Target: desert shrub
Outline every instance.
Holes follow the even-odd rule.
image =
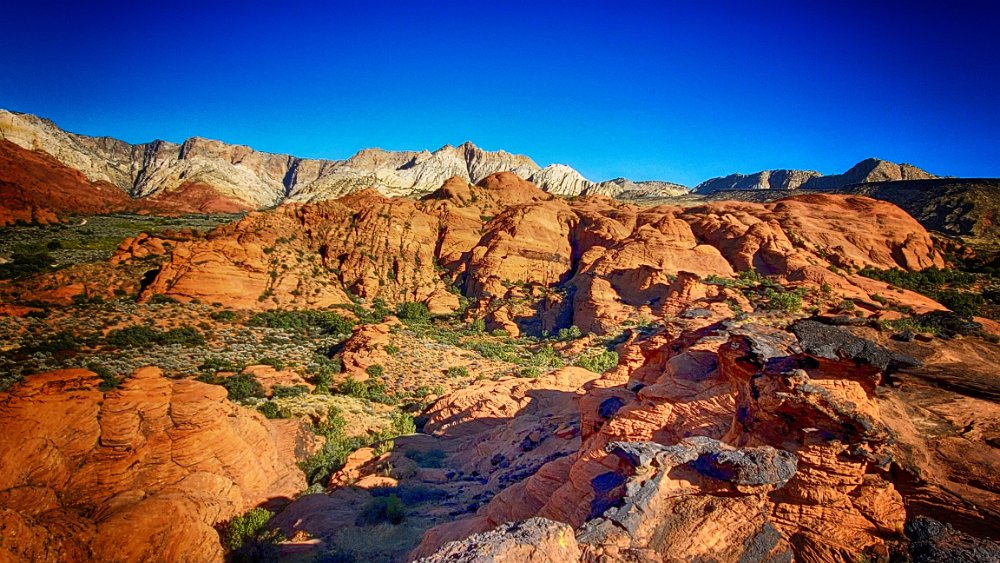
[[[313,431],[325,438],[323,448],[314,455],[298,465],[304,471],[308,484],[313,485],[318,483],[325,484],[331,474],[342,467],[350,453],[366,444],[366,440],[361,437],[348,437],[345,432],[346,422],[339,409],[330,406],[326,419],[314,427]]]
[[[331,334],[349,334],[354,326],[354,322],[334,312],[326,311],[298,310],[300,311],[268,311],[256,313],[249,319],[248,324],[261,327],[292,330],[305,333],[315,330]]]
[[[195,328],[188,326],[178,327],[165,332],[161,332],[152,327],[141,325],[134,325],[110,331],[105,339],[107,343],[117,347],[144,347],[154,345],[164,345],[177,344],[192,347],[205,345],[206,341],[203,335]]]
[[[922,324],[916,319],[911,317],[891,320],[887,321],[879,321],[879,326],[882,330],[889,331],[895,331],[899,332],[907,330],[911,330],[917,333],[928,333],[936,335],[940,332],[936,326]]]
[[[538,377],[541,373],[538,367],[533,366],[529,366],[522,369],[517,374],[519,377],[530,378]]]
[[[416,432],[416,427],[415,422],[412,416],[403,412],[395,412],[391,417],[391,422],[390,431],[394,433],[394,436],[403,436],[413,434]]]
[[[282,407],[272,401],[267,401],[257,407],[257,410],[263,414],[267,419],[285,419],[291,417],[291,411],[286,407]]]
[[[468,369],[464,366],[450,366],[446,371],[446,376],[450,378],[465,377],[469,375]]]
[[[183,326],[177,328],[171,329],[159,335],[157,342],[164,345],[176,344],[191,347],[202,346],[206,344],[206,340],[202,334],[195,328],[188,326]]]
[[[574,365],[587,369],[596,373],[603,373],[617,365],[619,358],[617,352],[604,350],[594,353],[585,354],[577,359]]]
[[[106,337],[107,343],[117,347],[143,347],[153,345],[157,343],[159,336],[159,332],[152,327],[139,325],[134,325],[110,331]]]
[[[177,299],[167,295],[163,294],[154,294],[149,300],[149,304],[175,304],[180,302]]]
[[[782,311],[788,313],[799,311],[802,307],[802,297],[798,292],[778,290],[768,287],[764,292],[763,296],[766,300],[764,307],[768,309]]]
[[[210,318],[218,322],[232,322],[238,320],[238,315],[236,312],[229,310],[224,310],[220,311],[215,311],[210,314]]]
[[[89,370],[97,374],[102,380],[98,387],[100,391],[105,392],[115,388],[121,383],[121,378],[106,366],[97,362],[89,362],[85,367]]]
[[[258,538],[265,529],[267,524],[273,516],[273,513],[261,507],[257,507],[242,515],[234,517],[222,527],[222,544],[230,551],[236,551],[249,542]]]
[[[413,450],[406,451],[406,457],[416,462],[419,467],[426,468],[441,468],[446,457],[445,451],[438,449],[432,449],[427,451]]]
[[[37,249],[37,252],[14,252],[11,257],[9,262],[0,265],[0,279],[23,279],[47,271],[51,271],[55,263],[55,259],[43,249]]]
[[[888,304],[889,300],[885,297],[878,294],[872,294],[868,296],[874,301],[884,306]]]
[[[304,385],[286,386],[276,385],[272,387],[271,394],[273,398],[279,398],[296,397],[309,393],[309,388]]]
[[[384,346],[384,351],[388,354],[394,356],[398,354],[399,354],[400,350],[397,346],[390,344],[388,344]]]
[[[260,365],[267,365],[272,367],[276,370],[283,370],[285,366],[285,362],[280,359],[272,357],[263,357],[255,360],[254,363]]]
[[[486,330],[486,326],[485,319],[479,318],[471,322],[469,326],[469,331],[476,334],[483,334]]]
[[[366,369],[367,374],[372,377],[381,377],[384,373],[384,367],[379,364],[373,364]]]
[[[40,352],[52,354],[77,350],[85,344],[75,335],[68,331],[59,331],[50,337],[35,343],[23,346],[19,350],[21,353],[32,354]]]
[[[241,370],[243,367],[230,360],[221,358],[208,358],[197,368],[201,371],[210,372],[218,372],[222,371],[237,372]]]
[[[397,307],[396,314],[401,320],[414,322],[413,321],[419,322],[429,320],[430,314],[426,304],[417,302],[404,302]]]
[[[242,401],[251,398],[261,398],[265,396],[265,391],[263,387],[254,376],[247,374],[240,374],[225,378],[220,383],[228,390],[228,398],[233,401]]]
[[[553,347],[549,344],[545,344],[540,347],[532,354],[528,360],[530,365],[542,368],[557,368],[564,366],[564,361],[558,355]]]
[[[576,325],[572,325],[571,327],[559,329],[556,336],[557,340],[562,341],[568,341],[577,339],[582,336],[582,332]]]
[[[349,377],[340,383],[338,387],[338,391],[343,394],[363,399],[367,399],[372,401],[391,405],[396,403],[397,399],[389,393],[383,382],[370,380],[364,381],[359,381]]]
[[[356,525],[361,526],[369,526],[384,523],[389,523],[393,525],[398,525],[402,523],[406,520],[406,510],[404,505],[400,498],[395,494],[391,494],[387,496],[376,496],[363,507],[356,520]]]

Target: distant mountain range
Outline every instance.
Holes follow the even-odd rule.
[[[369,187],[389,196],[418,197],[436,190],[453,176],[474,184],[497,172],[512,172],[548,192],[562,196],[603,195],[636,202],[705,197],[741,199],[778,196],[792,190],[843,191],[860,184],[938,178],[917,167],[870,158],[862,161],[843,174],[824,176],[817,171],[781,169],[711,178],[692,189],[669,181],[634,181],[623,178],[599,182],[590,181],[570,166],[555,163],[542,168],[529,157],[501,151],[486,151],[469,142],[455,147],[448,145],[434,151],[390,151],[374,148],[363,150],[344,160],[309,159],[257,151],[249,147],[196,137],[178,144],[160,140],[135,145],[109,137],[94,137],[67,132],[48,119],[0,109],[0,225],[17,221],[50,221],[63,214],[117,211],[230,212],[264,209],[288,202],[311,202],[337,198]]]
[[[109,137],[92,137],[63,131],[51,121],[32,115],[0,110],[0,138],[27,150],[46,152],[67,167],[80,171],[91,181],[112,184],[134,198],[147,198],[208,187],[232,207],[256,209],[288,202],[307,202],[339,197],[368,187],[392,196],[412,196],[426,194],[438,188],[449,178],[457,176],[475,184],[495,172],[510,171],[552,193],[568,196],[599,194],[614,196],[627,193],[634,197],[668,197],[688,193],[690,188],[666,182],[635,182],[625,179],[593,183],[571,167],[556,164],[541,168],[530,157],[499,151],[486,151],[469,142],[456,147],[445,146],[435,151],[388,151],[375,148],[363,150],[345,160],[308,159],[256,151],[249,147],[196,137],[179,144],[159,140],[135,145]]]

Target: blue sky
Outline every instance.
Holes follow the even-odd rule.
[[[1000,53],[994,36],[999,10],[990,2],[879,3],[875,2],[475,2],[229,3],[57,2],[4,2],[5,30],[0,37],[0,107],[47,116],[69,131],[141,142],[159,138],[175,141],[197,135],[305,157],[344,158],[362,148],[429,149],[470,140],[483,147],[527,154],[540,163],[565,162],[596,181],[621,176],[695,184],[711,176],[781,167],[836,173],[869,156],[913,163],[937,174],[1000,177]]]

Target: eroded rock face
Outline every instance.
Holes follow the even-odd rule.
[[[578,560],[580,556],[572,528],[564,524],[541,518],[533,518],[522,522],[505,524],[492,531],[474,535],[463,541],[450,543],[434,555],[416,560],[420,563],[452,562],[457,563],[559,563]]]
[[[829,286],[842,296],[863,299],[885,288],[872,280],[836,270],[862,267],[918,269],[944,264],[929,235],[914,220],[890,204],[859,197],[810,194],[766,204],[723,202],[688,208],[668,206],[641,208],[598,196],[571,201],[554,198],[510,172],[500,172],[472,185],[456,177],[420,201],[386,198],[369,189],[332,202],[303,206],[284,206],[215,230],[204,240],[178,243],[142,297],[163,293],[182,300],[196,299],[245,308],[318,307],[349,303],[348,293],[393,304],[405,301],[423,301],[435,314],[453,311],[459,304],[456,288],[475,301],[472,314],[511,334],[552,332],[572,324],[602,334],[630,318],[681,314],[688,308],[725,311],[733,304],[748,305],[741,293],[699,281],[708,276],[731,277],[750,268],[807,287]],[[891,297],[922,312],[940,308],[938,304],[910,292]],[[148,240],[149,253],[155,253],[155,240]]]
[[[167,380],[157,368],[141,368],[118,389],[103,393],[96,388],[100,380],[90,371],[74,369],[35,375],[0,396],[0,453],[5,469],[0,476],[0,526],[6,530],[0,537],[0,551],[16,559],[40,561],[127,560],[221,561],[223,553],[214,525],[264,502],[291,497],[305,487],[304,477],[296,465],[295,451],[311,434],[296,425],[276,424],[254,412],[229,404],[224,388],[188,380]]]
[[[937,560],[961,553],[975,562],[994,553],[996,543],[976,537],[996,537],[995,514],[1000,486],[989,472],[999,461],[990,437],[1000,436],[997,405],[983,398],[999,396],[983,370],[996,346],[970,337],[946,354],[944,341],[898,343],[871,329],[801,320],[788,330],[693,318],[682,333],[659,333],[623,344],[620,366],[585,385],[575,401],[580,411],[580,450],[542,465],[534,474],[502,491],[473,516],[429,530],[413,556],[429,555],[445,542],[536,516],[573,525],[582,561],[662,560],[663,556],[690,561],[709,554],[716,561],[801,561],[886,560],[891,552],[909,551],[916,560]],[[954,523],[961,531],[912,523],[906,521],[919,513]],[[977,433],[961,431],[975,417]]]

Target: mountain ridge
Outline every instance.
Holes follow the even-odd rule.
[[[567,165],[554,164],[542,168],[529,157],[502,151],[487,151],[467,141],[457,146],[445,145],[435,151],[394,151],[367,147],[342,160],[304,158],[289,154],[260,151],[248,146],[195,136],[178,143],[159,139],[144,143],[132,144],[112,137],[83,135],[63,130],[52,120],[30,114],[0,109],[0,137],[26,149],[46,152],[66,166],[81,171],[91,182],[105,182],[117,186],[136,199],[183,189],[188,184],[203,184],[212,188],[223,198],[248,209],[259,209],[287,202],[309,202],[335,198],[370,187],[390,196],[417,196],[432,192],[454,175],[475,184],[495,172],[510,171],[527,180],[538,182],[546,191],[569,196],[595,194],[616,195],[626,188],[641,195],[668,196],[686,194],[690,188],[673,183],[620,181],[592,182]]]

